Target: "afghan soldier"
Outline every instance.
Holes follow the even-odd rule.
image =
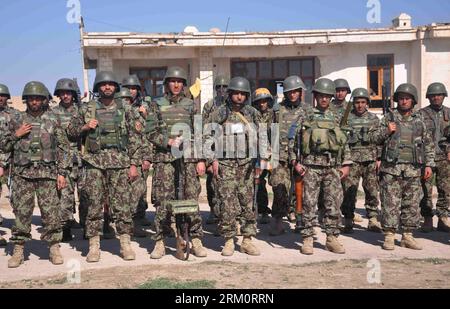
[[[433,139],[435,147],[435,160],[436,166],[433,171],[438,192],[438,198],[436,206],[438,221],[438,230],[445,232],[450,232],[450,221],[448,217],[450,209],[450,148],[446,142],[448,137],[445,136],[445,129],[450,127],[450,109],[443,105],[444,99],[448,94],[445,86],[441,83],[431,83],[427,90],[426,96],[430,103],[430,105],[420,110],[428,130]],[[432,181],[432,177],[427,181],[422,181],[424,196],[421,202],[421,213],[424,218],[424,222],[422,226],[422,231],[430,233],[433,229],[433,224]]]
[[[223,76],[217,76],[214,82],[214,86],[216,93],[215,99],[209,101],[204,105],[202,113],[202,120],[204,125],[208,123],[210,115],[220,106],[224,104],[226,98],[228,83],[229,85],[229,79]],[[206,186],[208,203],[210,207],[210,212],[205,224],[215,224],[218,220],[218,211],[215,207],[220,208],[220,205],[216,205],[220,202],[217,197],[217,187],[216,180],[213,176],[212,167],[208,167],[207,172]]]
[[[176,179],[184,176],[184,200],[198,200],[201,189],[199,176],[204,175],[206,167],[204,162],[199,162],[197,158],[185,157],[178,158],[174,155],[172,150],[181,146],[185,149],[194,149],[190,140],[183,140],[175,128],[182,125],[190,129],[192,138],[194,130],[194,117],[198,112],[193,101],[185,96],[184,88],[187,84],[187,75],[184,69],[177,67],[168,67],[164,79],[165,95],[152,103],[152,113],[157,116],[156,130],[161,138],[150,138],[154,145],[154,173],[152,185],[152,202],[156,208],[155,221],[156,232],[154,236],[156,242],[155,247],[151,254],[151,259],[161,259],[166,253],[164,237],[169,235],[170,227],[173,215],[166,205],[168,201],[177,199]],[[189,224],[188,234],[192,239],[193,254],[198,257],[206,257],[207,253],[200,239],[203,237],[202,220],[199,212],[187,215]],[[184,160],[184,171],[177,170],[177,160]],[[147,124],[152,120],[148,117]]]
[[[70,152],[69,156],[71,160],[70,172],[66,180],[67,182],[67,186],[61,190],[60,198],[62,222],[63,226],[63,236],[62,241],[66,242],[72,240],[71,228],[79,226],[75,220],[73,215],[75,208],[75,188],[78,184],[79,172],[81,168],[81,159],[79,155],[79,147],[82,145],[80,139],[69,139],[70,145]],[[78,114],[78,98],[77,89],[73,80],[66,78],[58,80],[55,88],[54,95],[59,97],[60,101],[59,105],[53,108],[52,111],[65,131],[73,115]],[[80,188],[78,185],[78,191]]]
[[[346,79],[337,79],[334,81],[335,87],[335,95],[330,105],[330,110],[331,110],[338,114],[339,118],[343,116],[347,107],[347,104],[352,104],[346,101],[346,99],[347,95],[351,93],[351,89]]]
[[[306,87],[299,76],[289,76],[283,82],[283,90],[285,99],[280,105],[279,109],[275,114],[275,121],[279,126],[279,151],[278,166],[272,170],[269,183],[272,187],[274,195],[274,199],[272,207],[272,215],[274,222],[270,234],[274,236],[283,234],[285,231],[282,224],[282,218],[288,215],[289,221],[293,222],[300,221],[300,217],[297,219],[293,203],[293,196],[291,181],[294,172],[289,161],[289,141],[288,137],[291,126],[295,121],[305,113],[305,109],[311,107],[302,102],[303,92],[306,91]],[[297,222],[297,229],[300,225],[300,222]]]
[[[13,108],[8,106],[8,99],[11,98],[9,90],[6,85],[0,84],[0,137],[4,134],[8,127],[12,119],[18,119],[20,113]],[[4,153],[0,150],[0,197],[2,192],[2,184],[5,183],[7,178],[11,176],[9,175],[10,163],[10,153]],[[7,243],[5,239],[0,236],[0,246],[5,246]],[[3,222],[3,219],[0,213],[0,226]]]
[[[381,232],[381,225],[378,220],[378,184],[377,173],[380,163],[381,147],[374,144],[369,141],[369,131],[377,129],[380,121],[376,115],[368,111],[370,99],[368,91],[363,88],[357,88],[352,92],[353,104],[353,109],[349,116],[348,121],[349,133],[348,142],[351,152],[351,156],[353,163],[349,177],[343,181],[344,193],[344,200],[341,208],[344,216],[344,233],[351,233],[353,230],[354,214],[360,178],[362,178],[362,184],[365,195],[365,207],[369,220],[368,227],[368,231]]]
[[[14,244],[13,256],[8,260],[8,267],[13,268],[19,267],[24,262],[24,245],[26,241],[31,239],[31,222],[36,194],[39,207],[42,215],[43,227],[41,238],[49,243],[50,247],[49,260],[56,265],[63,264],[63,258],[60,253],[59,244],[62,238],[61,210],[57,191],[65,187],[70,162],[69,155],[69,142],[61,125],[50,112],[43,110],[43,103],[47,96],[46,88],[42,83],[33,81],[26,84],[21,98],[26,101],[27,111],[20,114],[20,118],[16,121],[11,121],[7,130],[0,142],[0,148],[6,153],[11,152],[13,168],[13,182],[11,186],[15,224],[12,229],[12,235],[11,240]]]
[[[300,116],[296,124],[297,130],[296,134],[301,134],[301,146],[297,142],[297,138],[290,140],[290,157],[297,173],[303,177],[304,185],[302,226],[301,234],[303,238],[303,245],[300,252],[307,255],[313,254],[314,221],[320,190],[323,190],[325,212],[324,217],[324,230],[327,236],[326,247],[329,251],[341,254],[345,253],[345,249],[337,240],[340,233],[339,226],[341,214],[340,209],[343,199],[341,180],[348,177],[350,169],[352,163],[345,133],[339,127],[339,116],[329,109],[331,99],[335,94],[335,86],[333,81],[326,78],[318,79],[313,88],[313,92],[316,102],[316,107],[306,111],[305,115]],[[301,147],[301,158],[297,157],[297,147]]]
[[[211,117],[211,122],[220,125],[223,133],[219,138],[226,142],[215,141],[219,144],[225,145],[225,150],[220,154],[221,147],[216,148],[212,164],[214,175],[217,179],[217,187],[218,197],[221,201],[221,206],[219,218],[219,231],[225,239],[225,244],[222,252],[222,256],[230,256],[234,254],[235,245],[234,238],[237,234],[237,217],[242,216],[241,232],[244,238],[240,248],[241,252],[251,255],[260,255],[259,249],[252,243],[252,239],[256,234],[256,223],[255,210],[252,205],[254,169],[253,164],[254,159],[249,154],[251,144],[241,145],[250,141],[250,136],[255,125],[260,126],[260,113],[250,105],[251,90],[249,81],[241,77],[235,77],[230,81],[228,89],[228,97],[225,103],[216,110]],[[263,167],[266,157],[261,156],[261,164]]]
[[[143,145],[141,148],[142,153],[141,154],[142,161],[141,168],[138,168],[138,172],[139,176],[137,181],[133,185],[133,196],[137,199],[137,207],[133,215],[133,219],[135,227],[134,231],[134,235],[143,237],[147,235],[140,228],[140,226],[150,226],[151,222],[146,217],[146,209],[148,208],[147,195],[147,180],[149,176],[149,171],[151,164],[153,151],[152,146],[143,135],[142,141]],[[143,97],[141,83],[136,75],[130,75],[122,81],[122,87],[125,89],[129,89],[131,95],[131,99],[130,103],[133,109],[145,120],[149,112],[149,105],[151,102],[151,97]],[[133,201],[132,205],[136,205],[135,201]]]
[[[253,106],[260,112],[261,116],[261,124],[265,124],[267,128],[270,137],[270,132],[271,126],[275,119],[274,103],[274,99],[270,92],[267,88],[259,88],[256,89],[252,99],[253,99]],[[269,202],[265,179],[271,172],[267,169],[261,169],[257,167],[256,170],[259,177],[257,180],[258,184],[257,193],[257,200],[258,214],[262,214],[261,215],[260,223],[265,224],[271,223],[270,222],[269,214],[271,213],[271,209],[268,206]]]
[[[394,101],[399,103],[397,109],[388,113],[382,120],[380,128],[370,134],[370,139],[376,143],[384,143],[381,160],[380,175],[380,193],[382,212],[382,225],[385,236],[382,248],[386,250],[395,250],[395,233],[399,227],[404,231],[401,242],[402,247],[418,250],[423,249],[413,237],[413,231],[419,226],[420,216],[419,203],[423,196],[421,181],[422,169],[424,180],[429,180],[432,175],[432,170],[435,166],[434,160],[435,154],[433,141],[420,113],[413,112],[414,105],[418,103],[417,89],[411,84],[401,84],[394,94]]]
[[[99,72],[95,79],[93,91],[99,94],[99,99],[95,99],[83,105],[72,119],[67,129],[68,137],[73,138],[85,137],[85,147],[82,153],[84,182],[87,195],[88,212],[86,220],[86,236],[89,240],[89,251],[87,257],[87,262],[98,262],[100,258],[100,235],[102,231],[103,207],[106,200],[114,215],[116,228],[120,238],[120,254],[124,260],[135,260],[135,254],[131,247],[130,238],[132,231],[132,211],[130,203],[130,185],[138,176],[137,167],[140,163],[139,152],[142,125],[135,121],[136,117],[131,108],[120,101],[114,99],[114,94],[119,91],[119,85],[112,72]],[[108,191],[106,198],[105,187]]]

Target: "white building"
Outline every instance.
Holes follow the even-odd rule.
[[[213,97],[213,80],[216,75],[241,76],[247,77],[251,82],[253,87],[267,87],[274,93],[282,94],[280,85],[283,79],[290,75],[300,75],[309,88],[318,77],[343,78],[348,80],[352,89],[360,87],[370,88],[373,100],[372,108],[380,107],[381,89],[384,83],[391,94],[400,83],[411,82],[418,88],[422,106],[428,104],[425,98],[426,87],[432,82],[441,81],[450,89],[450,23],[412,27],[410,15],[402,14],[393,21],[392,27],[375,29],[341,29],[251,33],[245,32],[225,33],[213,28],[210,32],[199,32],[193,27],[186,27],[185,32],[174,34],[161,34],[102,32],[82,32],[82,42],[86,69],[111,70],[121,79],[130,74],[137,74],[149,95],[153,96],[160,95],[162,91],[162,79],[167,67],[177,65],[185,68],[189,75],[191,84],[198,76],[202,83],[201,103],[205,103]],[[87,78],[85,78],[85,89],[87,89]]]

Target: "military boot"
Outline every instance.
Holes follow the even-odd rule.
[[[62,242],[69,242],[73,240],[73,238],[70,226],[68,225],[70,224],[65,224],[63,228]]]
[[[86,260],[88,263],[92,263],[97,262],[100,260],[100,236],[96,236],[89,238],[89,251],[87,255]]]
[[[424,221],[421,227],[421,231],[425,233],[428,233],[433,231],[433,218],[431,217],[424,217]]]
[[[308,255],[312,255],[313,253],[313,237],[310,236],[303,239],[303,243],[301,249],[300,247],[300,252],[303,254]]]
[[[50,246],[50,250],[49,259],[52,264],[56,265],[60,265],[64,263],[64,260],[60,252],[60,247],[59,243],[52,243]]]
[[[0,246],[6,246],[7,244],[6,238],[5,240],[1,235],[0,237]]]
[[[269,232],[269,235],[272,236],[277,236],[281,235],[285,233],[285,228],[284,230],[282,218],[274,218],[274,222]]]
[[[122,234],[124,235],[120,235],[120,254],[125,261],[135,260],[135,253],[131,247],[130,240],[130,235],[126,234]]]
[[[202,242],[200,238],[193,238],[192,241],[192,246],[193,254],[197,257],[205,257],[207,256],[207,252],[205,248],[203,246]]]
[[[16,268],[20,266],[24,261],[24,244],[16,243],[18,244],[14,244],[13,254],[12,256],[8,261],[8,268]]]
[[[354,232],[353,229],[354,223],[353,219],[349,218],[344,218],[344,226],[342,230],[344,234],[349,234]]]
[[[407,248],[415,250],[422,250],[422,247],[413,236],[411,232],[404,232],[402,236],[401,245],[401,247]]]
[[[234,238],[226,238],[225,243],[225,244],[221,253],[222,256],[231,256],[234,254],[235,246],[234,242]]]
[[[447,216],[443,216],[439,218],[438,223],[437,230],[439,231],[446,232],[450,232],[450,221],[448,217]]]
[[[166,249],[165,246],[164,240],[161,239],[156,241],[155,246],[150,256],[151,259],[161,259],[165,254]]]
[[[391,231],[388,231],[384,232],[384,242],[382,246],[383,249],[386,250],[394,250],[395,248],[395,234]]]
[[[342,244],[340,244],[336,236],[332,235],[327,235],[326,242],[326,248],[331,252],[339,254],[344,254],[345,252],[345,250]]]
[[[260,252],[258,248],[252,243],[252,239],[251,236],[244,236],[244,238],[242,242],[240,247],[240,251],[243,253],[247,253],[249,255],[255,256],[259,256],[260,254]]]
[[[357,223],[363,222],[363,219],[361,215],[357,213],[355,213],[354,216],[353,221],[355,222],[359,222]]]
[[[370,231],[378,233],[381,233],[382,231],[381,223],[378,221],[377,217],[371,217],[369,220],[368,226],[367,230]]]

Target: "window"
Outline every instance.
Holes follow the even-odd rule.
[[[394,77],[394,70],[393,68],[394,64],[394,55],[368,55],[367,60],[367,79],[368,77],[367,85],[371,97],[371,101],[370,108],[382,108],[383,90],[383,85],[386,89],[386,93],[388,98],[390,99],[393,93]]]
[[[231,69],[232,77],[239,76],[247,78],[250,82],[253,92],[256,88],[267,87],[273,95],[282,96],[282,83],[285,78],[292,75],[296,75],[300,76],[309,90],[311,89],[315,79],[314,64],[314,58],[310,57],[306,58],[281,59],[241,60],[233,60],[231,63]],[[305,101],[311,101],[311,96],[310,91],[307,91],[305,95]]]
[[[155,97],[163,96],[164,92],[164,88],[163,81],[165,73],[167,68],[131,68],[129,73],[137,75],[140,81],[142,89],[144,90],[144,95],[148,96]]]

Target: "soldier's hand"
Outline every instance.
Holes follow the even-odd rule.
[[[148,171],[151,167],[151,162],[147,161],[143,161],[142,166],[142,170],[144,171]]]
[[[447,161],[450,161],[450,152],[448,153],[447,154]]]
[[[139,111],[145,119],[147,116],[147,111],[145,107],[141,105],[139,108]]]
[[[0,177],[3,177],[4,173],[4,168],[2,167],[0,167]]]
[[[196,169],[198,176],[203,176],[205,174],[206,170],[206,166],[204,162],[198,162],[196,168]]]
[[[179,148],[183,141],[182,137],[177,137],[174,139],[169,139],[168,143],[169,147],[172,147]]]
[[[427,181],[428,180],[431,178],[433,173],[431,167],[426,167],[424,171],[423,180]]]
[[[131,182],[135,181],[138,177],[138,171],[136,166],[135,165],[131,165],[129,170],[128,175],[130,182]]]
[[[350,172],[350,166],[343,166],[340,170],[341,177],[339,178],[342,180],[346,179],[349,176]]]
[[[61,175],[58,175],[57,178],[57,189],[60,190],[64,189],[67,185],[67,183],[65,177]]]
[[[95,129],[98,125],[98,120],[94,119],[92,119],[84,126],[83,126],[82,130],[85,131],[91,130]]]
[[[389,135],[394,134],[392,133],[396,132],[397,128],[396,123],[392,122],[391,121],[388,125],[388,131]]]
[[[306,167],[301,164],[297,162],[296,162],[294,166],[296,172],[302,177],[305,175],[306,171]]]
[[[218,160],[214,160],[212,164],[213,173],[214,177],[218,177],[219,173],[219,164]]]
[[[20,128],[16,130],[15,135],[17,138],[21,138],[26,135],[30,133],[32,129],[32,125],[27,123],[24,123]]]

